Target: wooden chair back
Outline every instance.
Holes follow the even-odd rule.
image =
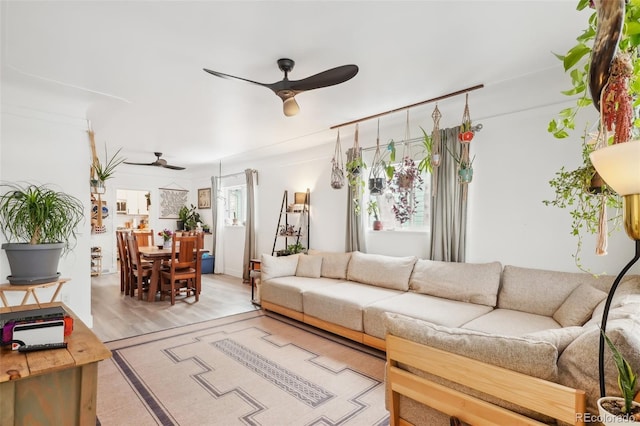
[[[129,287],[131,282],[130,277],[130,262],[128,254],[127,241],[127,237],[130,233],[130,231],[124,230],[116,230],[116,237],[118,252],[120,263],[120,276],[121,292],[129,293]]]
[[[154,246],[154,236],[152,228],[147,230],[139,231],[134,231],[133,233],[137,239],[137,243],[138,247],[143,246]]]
[[[131,282],[130,291],[130,296],[134,296],[135,290],[138,289],[138,299],[142,300],[143,282],[150,277],[152,271],[151,270],[150,265],[143,263],[140,255],[137,236],[133,234],[127,235],[127,246],[130,263],[130,276],[136,278],[137,285],[135,287]]]
[[[165,294],[169,292],[171,299],[171,304],[175,305],[175,296],[177,292],[185,291],[187,294],[192,293],[195,297],[196,303],[199,299],[200,289],[201,261],[201,238],[196,235],[185,235],[183,234],[172,238],[172,255],[168,270],[162,272],[162,292],[161,299],[163,299]]]

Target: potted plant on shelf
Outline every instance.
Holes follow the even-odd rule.
[[[367,210],[368,214],[374,218],[373,222],[372,227],[374,231],[378,231],[383,229],[382,221],[380,219],[380,215],[378,203],[375,198],[370,198],[367,205]]]
[[[118,156],[122,148],[118,149],[113,156],[109,157],[106,144],[105,145],[105,163],[102,163],[98,157],[96,156],[91,166],[91,179],[90,181],[93,193],[105,193],[105,181],[113,177],[116,167],[125,161],[126,159]]]
[[[629,364],[609,338],[605,332],[601,331],[608,346],[611,350],[618,374],[618,385],[623,397],[616,397],[606,396],[598,399],[597,404],[601,422],[606,426],[610,426],[624,424],[635,424],[640,422],[640,406],[637,402],[633,401],[635,394],[637,383],[637,377]]]
[[[1,245],[7,255],[11,272],[8,278],[11,284],[36,284],[54,281],[59,278],[58,267],[60,257],[68,252],[73,246],[76,240],[76,228],[84,218],[84,207],[81,201],[74,196],[48,188],[44,185],[8,183],[0,185],[8,188],[7,192],[0,196],[0,228],[8,242]]]
[[[291,244],[287,246],[286,251],[287,255],[291,255],[304,252],[306,248],[299,242],[295,244]]]

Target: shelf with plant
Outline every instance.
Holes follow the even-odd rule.
[[[123,148],[119,148],[111,157],[109,157],[106,143],[105,145],[105,162],[101,162],[97,155],[94,159],[91,166],[91,184],[92,188],[104,188],[105,181],[112,178],[116,168],[127,159],[123,157],[118,157],[118,155]]]
[[[620,228],[619,210],[622,205],[621,198],[610,188],[605,185],[595,195],[590,182],[596,173],[588,155],[598,146],[608,146],[620,137],[622,126],[616,125],[615,134],[608,135],[610,124],[606,111],[612,107],[611,90],[614,84],[610,77],[615,76],[614,65],[623,58],[627,58],[628,83],[618,87],[629,97],[629,122],[625,124],[630,136],[637,133],[640,122],[632,113],[640,106],[640,62],[638,58],[638,47],[640,43],[640,0],[611,0],[594,2],[578,0],[577,11],[599,7],[589,17],[586,29],[576,38],[577,44],[570,48],[565,55],[554,54],[563,63],[564,71],[571,76],[571,88],[561,93],[575,98],[575,104],[560,111],[556,117],[550,121],[547,129],[555,138],[562,139],[569,138],[575,129],[577,113],[583,108],[593,105],[602,115],[596,124],[599,129],[595,144],[586,130],[581,138],[582,148],[582,163],[572,171],[563,166],[549,182],[555,193],[554,198],[542,203],[568,210],[572,218],[571,234],[577,237],[578,241],[575,256],[576,266],[586,271],[580,261],[580,256],[584,233],[598,235],[596,254],[606,254],[604,248],[607,236]],[[607,214],[607,209],[616,211],[610,220],[600,220]],[[614,224],[606,229],[598,224]],[[616,101],[615,109],[621,105]]]

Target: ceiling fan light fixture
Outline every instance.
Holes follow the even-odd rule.
[[[299,106],[294,97],[291,97],[284,100],[283,105],[283,110],[284,114],[288,117],[297,115],[298,114],[300,110]]]

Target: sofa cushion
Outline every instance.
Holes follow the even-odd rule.
[[[300,255],[298,261],[295,276],[301,277],[316,278],[321,278],[321,270],[323,259],[321,256],[316,256]]]
[[[374,302],[402,294],[398,291],[364,284],[349,282],[343,282],[332,286],[310,289],[302,294],[303,298],[304,314],[357,331],[363,332],[363,310],[365,306]]]
[[[510,336],[522,336],[526,334],[543,330],[560,328],[560,326],[553,318],[549,317],[525,312],[506,309],[494,309],[494,310],[462,325],[462,328],[488,333],[492,333]]]
[[[587,396],[587,409],[592,412],[597,413],[596,401],[600,394],[599,387],[599,376],[598,359],[600,332],[599,326],[594,325],[585,328],[585,332],[576,338],[564,351],[558,359],[559,376],[558,380],[560,384],[585,391]],[[634,371],[640,371],[640,323],[632,319],[619,319],[608,322],[606,333],[631,366]],[[617,382],[618,373],[611,355],[609,348],[605,346],[605,382],[607,395],[616,396],[620,395]]]
[[[532,340],[548,342],[552,344],[558,349],[558,353],[561,354],[567,346],[571,343],[580,335],[584,332],[583,327],[577,326],[573,326],[569,327],[565,327],[556,329],[548,329],[526,334],[521,337]]]
[[[418,260],[413,269],[409,284],[411,290],[415,292],[459,301],[485,305],[493,307],[497,305],[497,294],[499,289],[502,266],[499,262],[480,264],[435,261],[429,260]]]
[[[640,275],[627,275],[620,282],[612,299],[609,314],[609,319],[618,318],[629,317],[640,312]],[[600,324],[606,301],[606,299],[599,303],[594,310],[590,320],[584,325],[593,324]],[[610,286],[604,290],[610,291]]]
[[[574,289],[569,296],[552,316],[558,323],[564,327],[577,326],[582,326],[591,316],[595,307],[603,300],[607,297],[606,293],[593,287],[589,284],[583,283]]]
[[[260,293],[261,300],[279,305],[298,312],[303,312],[303,302],[302,293],[306,290],[334,285],[344,281],[325,278],[311,278],[291,276],[273,278],[269,280],[261,280]]]
[[[321,256],[323,260],[321,270],[321,276],[326,278],[347,279],[347,269],[351,256],[350,252],[345,253],[335,252],[325,252],[314,250],[309,250],[309,256]]]
[[[299,255],[283,256],[278,257],[265,254],[261,255],[261,280],[265,281],[274,278],[288,276],[295,276]]]
[[[498,297],[498,307],[552,317],[555,312],[575,288],[584,283],[592,285],[597,288],[609,280],[605,277],[599,277],[586,273],[576,273],[562,272],[525,268],[508,265],[504,267],[502,278],[502,285]]]
[[[361,253],[357,251],[352,253],[347,272],[347,280],[403,291],[407,291],[409,287],[409,279],[417,259],[415,256],[403,257],[395,257],[383,255]]]
[[[473,319],[491,311],[491,307],[435,297],[427,295],[409,292],[404,292],[392,298],[386,299],[367,305],[364,309],[364,330],[366,334],[382,339],[386,336],[387,331],[385,327],[385,312],[399,313],[436,324],[452,327],[457,327]]]
[[[558,352],[555,346],[546,341],[536,341],[518,337],[512,337],[484,333],[471,330],[445,327],[399,314],[387,313],[386,326],[390,334],[452,353],[457,354],[532,376],[552,381],[557,381],[557,362]]]

